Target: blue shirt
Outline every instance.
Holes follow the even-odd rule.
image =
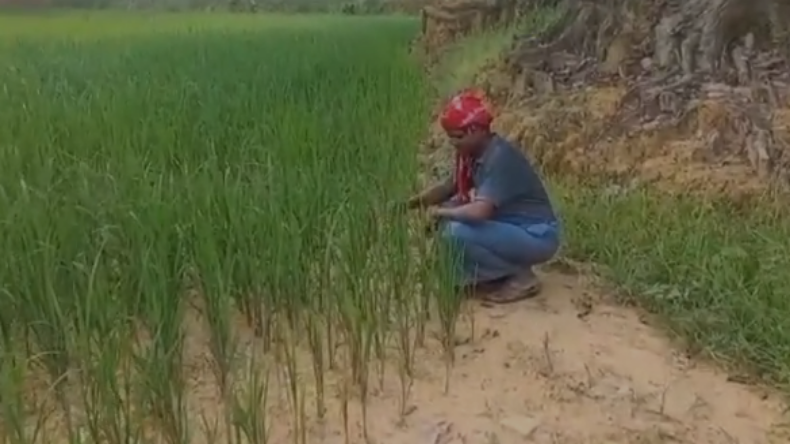
[[[477,159],[473,169],[473,181],[475,192],[475,199],[484,199],[493,203],[496,208],[494,219],[519,225],[549,223],[555,223],[557,219],[543,182],[525,155],[514,144],[499,136],[495,136],[481,156]]]

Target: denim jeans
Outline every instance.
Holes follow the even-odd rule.
[[[460,284],[465,285],[492,281],[513,276],[519,273],[530,270],[532,266],[545,262],[552,258],[559,248],[558,226],[556,222],[516,223],[509,221],[490,220],[482,222],[472,223],[453,221],[444,221],[441,225],[441,237],[450,247],[452,252],[458,256],[460,268],[458,272],[461,279]]]

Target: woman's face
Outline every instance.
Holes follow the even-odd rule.
[[[446,132],[447,135],[452,145],[459,151],[465,154],[472,154],[479,150],[480,146],[484,143],[485,137],[485,132],[475,128],[471,128],[467,129],[451,130]]]

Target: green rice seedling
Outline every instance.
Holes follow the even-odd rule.
[[[346,251],[347,255],[345,259],[347,263],[342,271],[342,278],[345,285],[345,293],[338,300],[339,304],[338,311],[341,320],[346,346],[348,350],[348,365],[351,373],[350,378],[354,386],[360,393],[363,411],[366,411],[366,399],[368,387],[368,365],[372,336],[371,332],[370,295],[366,290],[368,276],[364,275],[367,249],[360,248],[357,235],[350,235],[348,241],[351,244]]]
[[[84,325],[76,311],[75,301],[65,289],[81,294],[86,294],[85,278],[88,270],[86,258],[91,256],[82,252],[79,247],[80,240],[87,242],[88,235],[75,229],[82,218],[75,210],[69,211],[59,205],[74,205],[78,202],[48,202],[45,212],[51,211],[55,208],[62,214],[68,214],[77,224],[62,223],[51,228],[47,222],[24,222],[34,230],[25,240],[37,243],[36,247],[31,246],[31,251],[38,252],[40,256],[26,255],[20,277],[27,278],[38,275],[39,285],[33,282],[20,283],[19,297],[26,301],[23,306],[26,312],[25,321],[33,334],[40,357],[37,361],[42,362],[49,374],[53,392],[64,416],[66,431],[73,441],[76,430],[68,389],[74,385],[73,366],[78,361],[74,344],[81,338],[87,337],[86,330],[92,325]],[[83,320],[90,324],[95,320]],[[26,183],[22,189],[29,188]],[[31,188],[28,192],[36,192]]]
[[[2,411],[2,420],[0,424],[0,439],[3,443],[14,444],[31,444],[43,442],[43,426],[47,419],[47,415],[41,415],[37,418],[33,418],[32,425],[28,420],[27,409],[31,408],[40,411],[44,408],[36,403],[31,404],[27,401],[30,397],[26,390],[26,378],[28,359],[24,350],[10,343],[5,345],[0,353],[0,395]]]
[[[230,325],[234,309],[230,279],[236,259],[233,249],[236,245],[229,241],[232,235],[230,228],[231,222],[227,213],[226,202],[210,200],[198,210],[200,217],[196,220],[194,238],[199,240],[195,246],[200,250],[193,252],[201,282],[199,290],[203,301],[204,315],[208,324],[215,375],[220,392],[224,398],[229,395],[229,380],[234,352],[234,345]],[[210,179],[196,179],[197,183],[214,186]],[[227,186],[225,181],[222,181],[223,186]],[[212,196],[206,192],[204,196]]]
[[[476,334],[475,335],[475,326],[476,325],[475,318],[476,313],[474,304],[462,304],[461,308],[462,312],[461,315],[467,319],[469,327],[469,337],[467,341],[474,342]]]
[[[415,217],[408,220],[408,231],[411,242],[412,257],[414,257],[414,266],[415,294],[412,300],[414,311],[414,323],[413,348],[416,349],[425,347],[426,329],[431,318],[431,309],[435,307],[436,294],[441,276],[437,276],[436,272],[440,269],[437,265],[438,257],[435,242],[431,233],[426,237],[426,220],[422,217]]]
[[[330,296],[325,286],[329,283],[323,276],[327,274],[324,270],[328,269],[329,263],[323,262],[318,265],[314,283],[317,284],[313,304],[306,314],[306,326],[307,342],[312,360],[313,375],[315,384],[315,401],[316,417],[322,421],[326,413],[325,392],[326,383],[325,379],[327,368],[325,347],[330,347],[329,355],[332,356],[331,347],[335,347],[330,338],[324,339],[325,334],[331,335],[332,324],[334,320],[331,312],[324,311],[324,307],[332,306],[328,300]]]
[[[326,411],[325,402],[325,378],[324,355],[324,342],[321,335],[326,321],[319,313],[313,312],[309,314],[310,319],[307,323],[307,334],[309,347],[312,355],[313,373],[316,386],[316,397],[315,402],[316,416],[319,420],[323,419]]]
[[[437,311],[441,327],[441,342],[444,350],[446,367],[445,392],[449,392],[451,371],[455,360],[456,324],[461,308],[464,296],[459,291],[455,283],[458,282],[457,272],[461,258],[447,246],[439,244],[437,248],[437,256],[433,264],[434,268],[432,275],[434,279]]]
[[[83,429],[92,442],[127,443],[131,444],[142,442],[142,432],[136,424],[138,418],[134,411],[133,383],[131,369],[126,362],[129,351],[129,336],[113,332],[103,338],[101,351],[94,351],[95,358],[90,362],[84,362],[80,369],[80,385],[81,399],[85,414],[85,421]]]
[[[134,372],[139,379],[143,405],[163,434],[166,441],[174,444],[184,442],[188,439],[184,395],[185,385],[183,371],[184,347],[185,340],[182,328],[186,302],[177,296],[183,293],[183,257],[185,253],[177,235],[168,229],[174,221],[168,219],[174,212],[166,210],[167,198],[157,201],[155,191],[151,196],[147,211],[140,211],[138,217],[140,221],[135,232],[129,227],[132,238],[138,237],[132,245],[143,251],[133,251],[132,255],[142,262],[137,265],[139,291],[146,291],[140,308],[145,315],[142,326],[146,334],[135,353],[136,368]],[[160,230],[152,230],[145,220],[156,220]]]
[[[241,304],[240,308],[246,319],[247,323],[253,330],[255,336],[263,339],[265,330],[265,318],[263,309],[262,298],[259,293],[261,291],[254,286],[250,288],[250,292],[241,297]]]
[[[77,208],[95,221],[98,229],[89,233],[91,240],[85,243],[91,247],[92,253],[77,257],[73,264],[72,289],[81,297],[75,297],[73,304],[73,334],[66,335],[76,377],[72,382],[81,399],[81,405],[85,412],[85,423],[73,425],[94,441],[133,442],[139,438],[137,427],[132,427],[131,371],[128,367],[131,336],[128,307],[123,298],[127,295],[118,291],[122,288],[117,268],[120,243],[117,228],[106,224],[108,217],[101,208],[89,208],[90,202],[86,195],[79,198],[84,203]],[[81,171],[80,176],[88,177],[91,172]],[[71,239],[80,239],[75,232]],[[82,226],[89,226],[89,222],[85,221]]]
[[[75,323],[75,334],[67,336],[77,376],[73,381],[77,386],[85,418],[84,424],[75,424],[79,431],[95,442],[135,442],[139,437],[137,428],[133,427],[131,385],[131,373],[127,359],[130,354],[131,334],[123,294],[119,294],[113,259],[115,246],[108,232],[98,232],[97,237],[97,252],[91,263],[75,268],[85,273],[81,298],[76,299],[74,319]]]
[[[298,330],[287,327],[287,331],[283,332],[279,339],[281,360],[283,363],[283,373],[292,415],[292,435],[294,444],[305,444],[306,440],[306,415],[303,394],[299,386],[299,367],[297,361],[297,342],[294,337]]]
[[[310,195],[304,199],[305,204],[299,206],[300,210],[290,225],[297,229],[288,233],[297,256],[291,264],[290,277],[291,283],[287,289],[290,306],[289,311],[294,314],[292,323],[293,337],[297,337],[296,331],[304,332],[303,337],[311,356],[313,375],[316,384],[315,403],[316,414],[319,419],[323,418],[325,410],[324,392],[325,382],[325,342],[323,335],[331,326],[331,309],[328,272],[331,265],[327,260],[326,239],[323,224],[324,218],[321,195]]]
[[[237,223],[232,231],[236,240],[233,248],[228,251],[234,264],[234,272],[233,283],[236,288],[238,309],[245,315],[248,324],[252,329],[255,336],[262,339],[266,349],[270,346],[270,322],[268,322],[268,311],[265,303],[266,297],[264,290],[267,277],[263,271],[271,262],[264,242],[269,241],[266,225],[267,219],[265,211],[261,209],[257,202],[245,203],[242,194],[248,192],[248,187],[254,188],[267,189],[266,183],[259,179],[248,178],[235,184],[234,198],[239,207],[236,211],[241,212],[232,219]],[[260,167],[266,165],[256,158],[253,164]]]
[[[392,273],[393,282],[390,283],[390,292],[388,296],[393,299],[393,314],[395,318],[396,337],[399,350],[398,367],[401,390],[400,409],[401,417],[405,416],[414,376],[413,368],[414,362],[414,350],[413,337],[419,302],[415,301],[414,294],[416,287],[412,281],[414,274],[414,267],[408,257],[410,253],[410,239],[408,229],[408,221],[403,217],[396,217],[394,223],[396,227],[392,238],[396,251],[389,257],[391,261],[388,266]]]
[[[244,387],[237,387],[231,406],[231,415],[236,443],[246,442],[257,444],[267,444],[269,440],[269,425],[266,418],[268,405],[269,387],[269,365],[253,353],[248,362],[246,375],[248,385]]]
[[[290,310],[295,316],[291,328],[295,331],[306,331],[306,343],[311,353],[313,372],[316,385],[316,393],[315,406],[317,415],[320,419],[324,414],[324,341],[321,334],[328,328],[324,325],[331,325],[331,306],[327,289],[320,286],[321,281],[326,283],[330,265],[326,261],[326,229],[324,225],[325,219],[325,191],[315,190],[307,195],[299,196],[300,204],[292,209],[292,219],[288,226],[292,229],[288,232],[293,250],[297,255],[291,263],[289,292]],[[304,155],[313,161],[308,174],[321,177],[323,168],[319,160],[310,151],[315,149],[307,145]],[[326,307],[328,312],[320,311]],[[299,394],[304,397],[304,391]]]
[[[255,239],[249,247],[255,251],[248,265],[254,269],[252,289],[252,293],[249,298],[250,310],[257,314],[252,317],[257,319],[254,326],[255,333],[260,335],[264,354],[272,351],[277,329],[276,323],[277,319],[276,315],[280,307],[277,284],[279,280],[279,266],[272,266],[279,263],[278,256],[281,247],[279,245],[281,222],[276,220],[278,195],[275,194],[274,169],[271,158],[262,160],[261,166],[263,170],[262,178],[252,183],[267,194],[267,198],[261,202],[253,202],[250,211],[250,216],[254,221],[251,225],[251,240]]]
[[[236,287],[248,288],[238,268],[244,255],[243,244],[234,230],[239,221],[232,219],[235,201],[233,193],[235,183],[220,171],[216,172],[211,171],[194,178],[195,186],[199,191],[195,195],[200,216],[194,223],[196,244],[198,250],[193,253],[197,271],[201,284],[198,290],[202,299],[203,314],[210,334],[210,347],[212,359],[212,368],[217,385],[217,389],[225,407],[224,429],[226,437],[234,436],[233,415],[234,396],[231,380],[237,348],[232,325],[236,311],[236,302],[243,307],[243,291]],[[216,196],[207,189],[221,183],[225,191],[220,199],[210,199]]]
[[[180,443],[188,441],[189,431],[186,425],[184,366],[184,346],[185,342],[183,326],[186,301],[179,296],[185,294],[184,277],[187,266],[185,258],[190,253],[182,240],[183,232],[178,225],[177,215],[180,208],[172,203],[171,194],[175,183],[150,171],[150,176],[140,185],[129,185],[129,192],[145,193],[145,205],[137,205],[131,218],[123,218],[123,229],[128,256],[124,260],[128,272],[132,272],[124,286],[130,293],[122,295],[132,300],[132,313],[136,314],[140,322],[136,327],[138,340],[133,353],[134,366],[132,371],[138,385],[136,393],[142,406],[167,442]]]
[[[172,444],[188,442],[188,431],[186,427],[186,416],[184,396],[184,384],[182,370],[184,337],[179,328],[181,308],[169,307],[160,313],[160,318],[153,319],[159,327],[151,333],[151,342],[137,357],[137,366],[136,373],[140,375],[142,402],[164,435],[167,442]],[[174,311],[164,311],[172,308]]]
[[[387,351],[390,343],[391,335],[391,300],[386,292],[386,283],[382,283],[374,282],[370,291],[373,305],[371,317],[375,318],[372,324],[374,327],[370,330],[371,338],[372,357],[376,362],[376,370],[378,381],[379,389],[383,391],[387,367]],[[378,266],[373,268],[382,271],[374,272],[374,276],[383,274],[383,263],[377,262]]]
[[[431,302],[436,298],[433,292],[437,289],[435,272],[437,268],[434,264],[435,258],[434,259],[435,252],[432,247],[432,243],[426,239],[420,238],[424,229],[424,221],[419,220],[416,225],[412,227],[412,232],[419,233],[416,243],[416,254],[421,260],[420,267],[417,275],[417,279],[419,286],[418,297],[415,304],[416,314],[416,328],[414,340],[414,348],[420,348],[425,347],[426,327],[430,319]]]
[[[14,221],[21,225],[20,247],[32,252],[39,257],[28,261],[21,257],[12,263],[11,273],[17,273],[19,281],[17,285],[9,284],[16,297],[27,302],[21,307],[36,349],[40,351],[38,361],[46,368],[52,382],[59,391],[70,366],[66,338],[61,332],[70,330],[70,326],[66,323],[68,319],[67,309],[55,289],[62,274],[57,273],[61,259],[56,257],[55,246],[48,242],[47,235],[40,231],[43,227],[37,226],[30,221]],[[26,282],[21,280],[28,276],[40,276],[40,280]]]
[[[347,418],[349,392],[352,386],[358,391],[362,408],[363,428],[366,429],[366,423],[369,377],[369,364],[372,350],[375,325],[374,305],[370,282],[368,254],[371,240],[369,226],[364,218],[359,224],[361,214],[355,212],[356,208],[346,204],[342,217],[348,217],[345,223],[356,228],[346,233],[341,245],[345,254],[340,274],[343,285],[343,293],[337,298],[337,309],[347,350],[347,363],[350,370],[349,380],[343,385],[342,401],[343,416]]]
[[[366,291],[369,304],[370,328],[368,332],[370,336],[371,358],[375,358],[377,366],[376,370],[380,389],[383,389],[386,369],[387,351],[391,331],[392,301],[387,292],[387,288],[390,284],[391,271],[385,258],[392,254],[389,233],[383,232],[390,227],[386,224],[379,224],[376,215],[377,210],[374,202],[366,213],[359,217],[366,228],[362,232],[371,239],[368,249],[368,260],[364,275],[368,277]]]
[[[301,236],[302,228],[306,222],[299,212],[299,207],[288,205],[295,200],[305,197],[296,194],[297,190],[281,190],[285,199],[277,204],[282,205],[277,213],[283,220],[277,222],[278,251],[277,256],[279,263],[274,266],[272,307],[281,313],[276,344],[278,357],[283,367],[283,373],[292,415],[293,438],[295,443],[303,443],[306,438],[306,414],[303,393],[300,386],[300,367],[298,362],[302,332],[305,324],[313,320],[304,313],[309,308],[308,301],[309,290],[306,279],[309,274],[309,264],[303,254],[304,245]],[[298,172],[291,171],[284,174],[297,176]]]
[[[310,320],[307,325],[309,346],[312,354],[314,378],[316,385],[316,415],[321,421],[326,413],[325,398],[325,378],[327,370],[332,370],[336,368],[335,358],[336,342],[335,325],[337,321],[335,297],[335,286],[332,280],[335,257],[335,242],[336,230],[335,213],[327,210],[322,217],[320,226],[323,232],[324,239],[314,239],[317,245],[316,253],[317,263],[314,268],[311,281],[314,288],[313,293],[312,306],[308,314]]]
[[[201,413],[201,430],[205,439],[209,442],[216,443],[220,442],[220,417],[215,417],[212,422],[205,413]]]
[[[350,378],[348,376],[344,377],[340,386],[338,395],[340,399],[340,414],[343,427],[343,431],[345,440],[345,444],[349,444],[351,441],[349,426],[350,419],[349,414],[349,404],[351,387],[353,383]]]

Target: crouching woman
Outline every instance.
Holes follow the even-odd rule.
[[[461,93],[447,104],[440,118],[440,123],[455,149],[455,174],[445,182],[430,188],[409,200],[409,208],[424,208],[437,220],[442,238],[460,258],[459,284],[489,302],[502,303],[518,301],[537,295],[541,287],[532,267],[553,258],[560,244],[558,221],[543,182],[529,161],[520,149],[491,130],[493,116],[480,96],[472,93]]]

